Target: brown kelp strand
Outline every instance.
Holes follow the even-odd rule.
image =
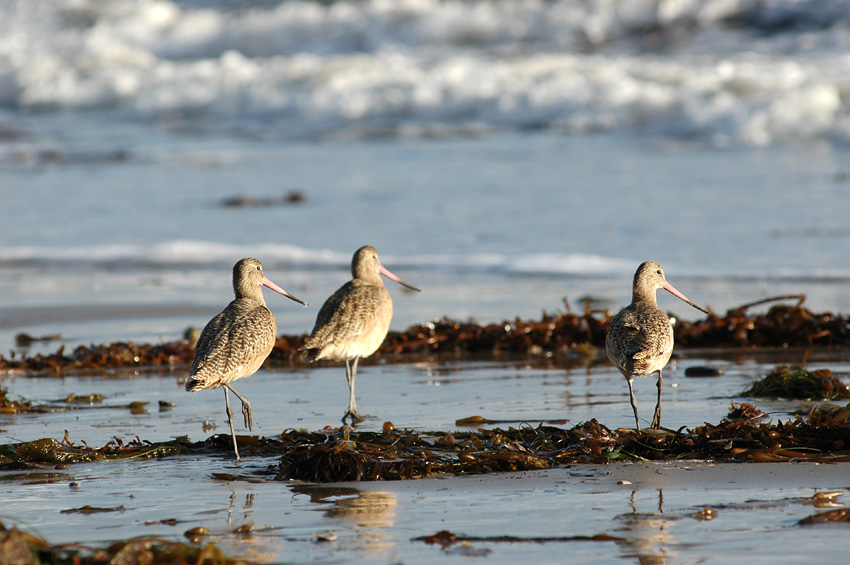
[[[88,565],[109,563],[134,564],[153,563],[165,565],[247,565],[251,562],[229,558],[216,546],[210,543],[201,547],[156,538],[136,539],[116,542],[104,547],[91,547],[78,544],[68,544],[54,545],[43,539],[32,534],[13,528],[8,528],[0,522],[0,562],[22,564],[49,563],[57,565]]]
[[[455,544],[467,544],[475,542],[486,543],[541,543],[576,542],[590,542],[594,541],[609,542],[624,542],[625,538],[602,534],[587,536],[583,535],[567,536],[546,536],[548,537],[503,535],[495,536],[470,536],[462,534],[457,534],[448,530],[442,530],[432,535],[416,537],[410,541],[423,542],[429,545],[439,545],[445,549]]]
[[[576,361],[596,359],[596,348],[603,348],[611,316],[609,311],[587,310],[582,313],[543,314],[539,321],[514,320],[485,325],[444,319],[415,325],[400,333],[390,332],[379,351],[385,362],[406,362],[441,355],[445,356],[486,355],[522,356],[552,353],[565,359]],[[803,306],[803,295],[794,297],[797,303],[775,305],[764,314],[748,314],[749,304],[730,310],[723,316],[712,314],[702,320],[691,322],[678,320],[674,328],[677,347],[807,347],[850,346],[850,325],[843,315],[829,313],[815,314]],[[192,363],[194,345],[190,339],[154,345],[143,345],[123,342],[79,347],[69,354],[61,346],[55,354],[30,356],[18,354],[0,355],[0,371],[55,373],[125,367],[183,366]],[[303,365],[300,348],[304,345],[306,335],[278,336],[267,363],[273,366]]]
[[[850,523],[850,509],[845,508],[841,508],[819,513],[818,513],[803,519],[798,522],[799,525],[810,525],[830,523]]]
[[[751,403],[742,403],[738,405],[731,403],[730,411],[727,415],[727,418],[733,420],[748,420],[765,418],[766,414]]]
[[[765,462],[796,461],[821,462],[850,462],[850,403],[845,407],[815,406],[805,414],[786,421],[761,422],[759,417],[722,419],[719,423],[678,430],[612,430],[593,419],[567,429],[545,425],[447,432],[399,431],[390,426],[379,432],[359,432],[345,426],[318,431],[288,430],[275,437],[237,436],[241,453],[247,457],[277,458],[275,462],[245,478],[226,474],[213,475],[216,479],[291,480],[326,482],[416,479],[431,476],[461,475],[542,469],[564,464],[605,463],[616,461],[646,461],[695,460]],[[183,438],[159,444],[137,439],[126,444],[117,439],[100,448],[47,438],[31,442],[0,445],[0,470],[42,468],[79,462],[161,457],[183,454],[229,457],[233,451],[229,434],[219,434],[195,443]]]
[[[30,401],[16,400],[8,398],[8,390],[0,385],[0,413],[5,413],[10,414],[24,412],[37,411],[37,407],[35,409]]]
[[[95,408],[108,410],[123,409],[128,409],[133,413],[144,413],[149,402],[143,401],[133,401],[125,404],[115,405],[103,405],[103,395],[98,393],[78,395],[72,394],[48,403],[34,403],[27,400],[16,400],[9,397],[9,390],[0,385],[0,414],[31,413],[47,413],[91,409]],[[159,401],[159,411],[168,410],[174,405],[166,401]]]

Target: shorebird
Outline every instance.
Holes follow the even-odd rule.
[[[358,361],[362,357],[368,357],[376,351],[386,337],[393,312],[392,300],[381,279],[380,274],[414,291],[420,290],[405,282],[381,265],[377,250],[371,246],[363,246],[355,252],[351,263],[352,280],[343,285],[324,303],[317,316],[316,322],[310,336],[304,346],[304,360],[310,362],[326,359],[346,362],[346,374],[350,394],[349,405],[342,419],[343,423],[350,416],[353,424],[364,419],[357,411],[354,388]]]
[[[235,299],[205,326],[196,344],[193,363],[185,387],[188,392],[223,387],[226,401],[226,408],[236,459],[240,460],[234,428],[233,415],[228,396],[228,390],[241,400],[245,426],[251,431],[253,423],[251,404],[230,385],[232,381],[249,376],[258,370],[273,349],[276,333],[276,323],[274,315],[266,306],[261,287],[265,286],[303,305],[308,305],[265,277],[261,262],[254,258],[244,258],[237,262],[233,269],[233,284]]]
[[[608,357],[628,381],[631,405],[634,413],[637,430],[640,430],[636,400],[633,390],[633,379],[635,375],[643,377],[658,372],[657,384],[658,396],[655,412],[651,425],[652,430],[660,427],[661,409],[662,371],[671,356],[674,343],[674,333],[669,318],[657,307],[656,294],[657,288],[666,290],[695,308],[707,314],[708,312],[691,301],[666,281],[662,267],[657,262],[647,261],[639,266],[634,277],[631,304],[612,318],[606,339],[606,349]]]

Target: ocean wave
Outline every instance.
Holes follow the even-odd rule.
[[[221,267],[230,265],[243,256],[256,256],[269,265],[285,265],[289,268],[311,268],[350,269],[351,253],[324,249],[313,250],[286,244],[260,244],[242,245],[190,240],[173,240],[150,245],[128,244],[83,245],[62,247],[42,246],[0,247],[0,266],[22,264],[94,266],[139,266],[150,269]],[[450,271],[495,271],[544,274],[551,273],[583,274],[618,271],[621,265],[619,261],[588,255],[532,255],[517,259],[494,252],[458,255],[444,254],[440,255],[428,254],[383,257],[384,262],[398,268],[436,269]]]
[[[732,0],[631,1],[367,0],[356,2],[264,2],[257,4],[155,0],[104,2],[92,0],[46,0],[39,2],[0,2],[0,105],[13,125],[15,113],[88,112],[99,118],[152,122],[168,127],[189,127],[284,137],[447,135],[470,131],[543,129],[574,134],[611,131],[729,144],[758,145],[816,139],[845,143],[850,139],[848,97],[850,1]]]
[[[105,269],[114,274],[123,270],[166,271],[178,269],[217,270],[230,267],[239,257],[252,256],[260,258],[268,269],[285,269],[289,271],[346,270],[350,268],[351,252],[326,249],[309,249],[287,244],[265,244],[235,245],[207,241],[175,240],[149,245],[121,244],[88,245],[61,247],[0,247],[0,270],[11,269],[21,265],[66,271],[70,265],[75,269]],[[518,255],[491,253],[461,254],[419,254],[382,256],[382,261],[396,270],[435,271],[452,274],[476,273],[526,277],[558,277],[631,278],[636,267],[636,260],[579,253],[534,253]],[[797,269],[781,266],[771,271],[763,269],[718,272],[701,266],[670,264],[667,268],[676,272],[676,279],[771,280],[790,280],[839,281],[850,280],[850,268]]]

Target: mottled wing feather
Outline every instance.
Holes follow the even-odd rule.
[[[312,332],[303,349],[310,350],[318,350],[332,343],[344,341],[360,335],[372,327],[381,312],[387,306],[383,295],[386,291],[383,287],[365,284],[356,284],[360,281],[355,280],[347,283],[331,296],[321,308]]]
[[[667,317],[660,311],[653,309],[631,309],[627,308],[613,318],[609,328],[607,343],[609,349],[613,350],[616,356],[616,363],[621,370],[631,374],[645,374],[650,365],[649,360],[653,360],[668,353],[672,348],[673,342],[672,327]]]
[[[196,347],[196,353],[189,379],[196,382],[194,389],[215,387],[228,383],[235,379],[250,375],[260,366],[273,348],[276,330],[276,323],[273,315],[268,308],[245,299],[233,301],[226,310],[209,322],[203,331]]]
[[[223,322],[227,309],[210,320],[204,328],[195,346],[193,363],[190,372],[190,376],[196,374],[200,365],[205,361],[210,351],[211,345],[220,339],[219,337],[223,328]]]

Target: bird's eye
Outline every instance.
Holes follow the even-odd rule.
[[[662,273],[662,271],[661,270],[657,270],[657,274],[661,275]]]
[[[256,267],[257,271],[260,271],[261,269],[261,268],[259,265]]]

